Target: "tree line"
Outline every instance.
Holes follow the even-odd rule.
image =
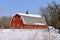
[[[12,17],[5,16],[1,16],[0,19],[0,28],[10,28],[9,25],[11,18]]]

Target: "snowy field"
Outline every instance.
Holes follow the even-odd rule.
[[[60,40],[60,34],[52,32],[48,32],[47,30],[41,29],[0,29],[0,40]]]

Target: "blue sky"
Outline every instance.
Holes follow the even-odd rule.
[[[25,13],[27,9],[29,13],[34,14],[39,14],[39,8],[42,7],[46,7],[47,5],[47,3],[52,3],[50,2],[54,1],[58,3],[60,2],[60,0],[0,0],[0,16],[11,16],[17,13]]]

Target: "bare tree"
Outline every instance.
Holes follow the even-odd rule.
[[[45,18],[46,21],[48,25],[52,26],[58,29],[60,29],[60,5],[55,2],[52,2],[52,4],[48,4],[48,6],[44,8],[42,8],[40,9],[41,13]]]

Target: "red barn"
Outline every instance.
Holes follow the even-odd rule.
[[[46,23],[44,19],[45,18],[43,18],[39,15],[34,15],[28,14],[18,13],[14,16],[13,17],[10,22],[10,26],[11,28],[15,28],[18,29],[16,28],[25,29],[46,29],[47,28]]]

